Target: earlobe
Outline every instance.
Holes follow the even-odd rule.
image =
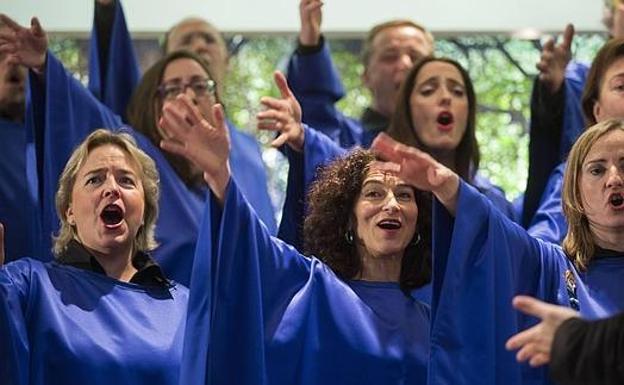
[[[73,214],[73,210],[71,206],[69,206],[66,211],[66,218],[67,222],[70,226],[74,226],[75,224],[74,216]]]
[[[600,105],[598,101],[595,101],[593,107],[593,116],[595,121],[597,122],[601,121],[600,120],[599,116],[601,115],[601,110]]]

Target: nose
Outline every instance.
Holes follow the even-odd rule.
[[[110,177],[108,178],[107,178],[106,182],[103,186],[103,197],[107,198],[112,197],[117,199],[120,195],[119,185],[117,183],[114,178]]]
[[[452,100],[450,91],[445,87],[440,87],[440,104],[445,106],[449,106],[451,104],[451,100]]]
[[[414,65],[413,61],[410,55],[406,53],[402,53],[404,54],[401,54],[398,61],[398,65],[399,69],[407,71],[408,70]]]
[[[624,179],[622,173],[623,171],[619,169],[616,165],[612,165],[609,169],[608,171],[609,173],[607,181],[607,187],[611,188],[614,187],[620,187],[624,186]]]
[[[383,210],[384,211],[392,213],[397,212],[399,209],[399,205],[397,200],[395,196],[392,192],[390,192],[382,208]]]

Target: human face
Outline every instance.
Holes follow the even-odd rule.
[[[184,49],[195,53],[202,57],[209,63],[211,71],[215,77],[215,81],[219,84],[223,81],[227,68],[228,60],[228,56],[224,41],[216,29],[204,21],[193,19],[181,23],[172,30],[168,37],[168,53]]]
[[[613,62],[606,71],[600,85],[600,90],[598,98],[594,105],[594,117],[598,123],[609,118],[624,118],[624,56]]]
[[[409,26],[387,28],[379,32],[374,38],[371,44],[371,54],[363,75],[363,81],[366,87],[371,90],[373,98],[373,106],[377,111],[386,116],[391,116],[395,107],[397,94],[401,84],[407,72],[417,60],[432,53],[433,49],[425,34],[419,29]]]
[[[174,85],[184,85],[196,81],[209,79],[208,75],[202,66],[194,60],[189,58],[181,58],[173,61],[168,64],[163,74],[161,86]],[[207,93],[202,96],[196,95],[192,87],[187,87],[183,90],[195,104],[204,118],[212,124],[214,123],[214,118],[212,112],[212,108],[215,102],[214,93]]]
[[[13,121],[22,121],[25,107],[25,90],[26,68],[15,64],[9,64],[8,59],[8,55],[0,53],[0,116]],[[0,29],[4,31],[6,29]]]
[[[463,137],[466,130],[468,112],[469,108],[464,82],[460,72],[455,66],[449,63],[438,61],[432,61],[423,65],[416,77],[414,87],[410,96],[410,105],[412,120],[412,125],[416,135],[423,144],[431,150],[440,150],[444,151],[455,150]]]
[[[624,131],[617,129],[607,133],[595,142],[583,161],[580,177],[580,189],[583,208],[593,234],[599,238],[606,239],[605,234],[616,232],[620,233],[624,228]]]
[[[402,257],[406,248],[414,236],[416,229],[418,210],[416,203],[414,188],[395,175],[372,167],[364,180],[362,188],[354,208],[356,224],[357,249],[360,256],[364,259],[368,257],[377,258]]]
[[[82,166],[77,173],[71,195],[71,201],[66,213],[66,218],[69,224],[75,227],[78,240],[86,247],[97,254],[109,256],[126,255],[131,252],[138,232],[143,222],[145,205],[144,200],[144,192],[138,168],[127,153],[116,146],[108,144],[93,149]]]

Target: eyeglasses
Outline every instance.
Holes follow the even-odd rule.
[[[187,83],[175,82],[163,83],[158,87],[157,92],[161,99],[166,100],[173,100],[180,94],[184,93],[187,88],[191,88],[193,91],[196,97],[204,97],[208,95],[214,95],[216,84],[213,80],[205,78],[207,79],[193,79]]]

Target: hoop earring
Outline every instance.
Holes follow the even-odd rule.
[[[416,246],[420,243],[421,239],[421,237],[419,233],[418,234],[417,232],[416,237],[412,242],[411,244],[414,246]]]
[[[347,243],[347,244],[352,245],[353,243],[353,232],[351,230],[347,230],[345,233],[345,239]]]

